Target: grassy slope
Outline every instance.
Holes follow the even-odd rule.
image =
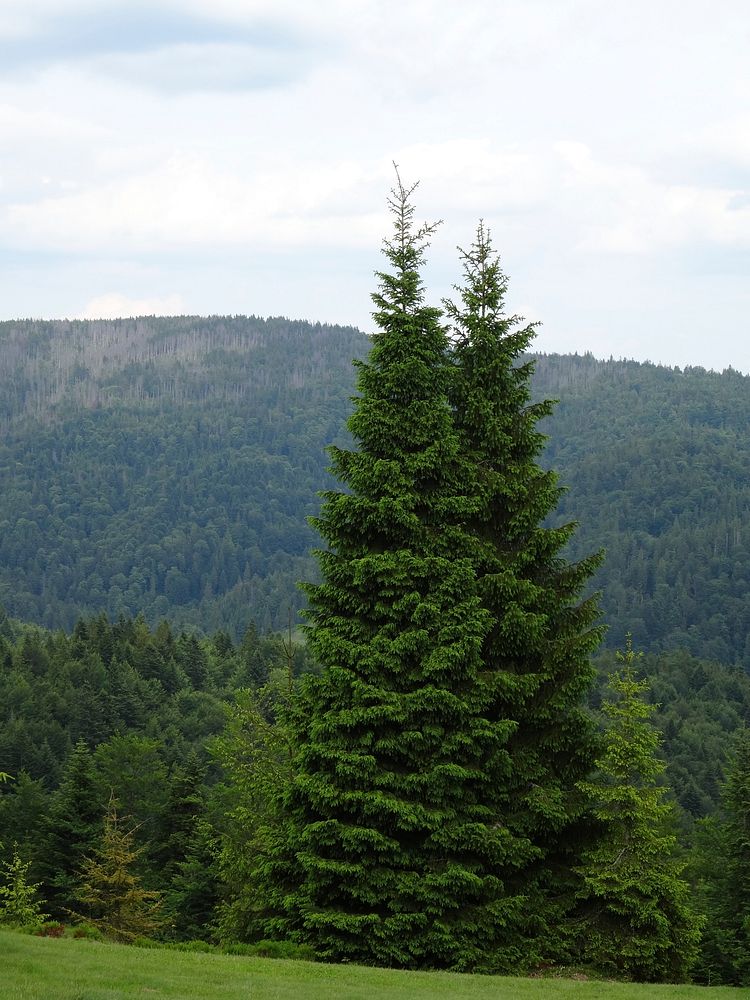
[[[651,986],[571,980],[538,980],[407,972],[239,957],[140,949],[82,941],[41,939],[0,931],[0,994],[4,1000],[115,1000],[132,997],[178,1000],[297,1000],[303,996],[306,1000],[360,1000],[446,998],[453,1000],[555,1000],[575,997],[581,1000],[715,1000],[748,995],[747,991],[727,988],[709,989],[691,986]]]

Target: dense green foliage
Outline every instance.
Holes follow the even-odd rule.
[[[31,883],[40,883],[43,909],[64,920],[66,909],[78,909],[74,896],[84,857],[91,854],[99,838],[111,786],[123,798],[134,822],[143,824],[135,838],[146,850],[138,865],[146,887],[164,892],[166,915],[178,938],[255,939],[269,913],[268,901],[256,892],[258,868],[273,863],[280,833],[273,798],[286,781],[287,734],[278,729],[278,700],[288,690],[289,646],[278,638],[259,639],[252,631],[237,648],[223,634],[200,640],[178,634],[166,659],[153,653],[167,637],[166,625],[150,631],[141,621],[110,624],[100,617],[80,623],[70,636],[4,620],[0,642],[0,735],[6,756],[13,752],[12,780],[0,785],[0,836],[5,864],[12,862],[14,842],[23,861],[32,861]],[[681,837],[686,844],[696,836],[709,841],[698,882],[700,911],[712,913],[715,901],[730,899],[719,876],[726,876],[725,830],[704,819],[694,834],[688,817],[717,816],[724,761],[734,732],[750,711],[750,680],[745,673],[678,652],[641,659],[659,731],[668,735],[662,746],[669,780],[684,808]],[[704,930],[708,950],[696,969],[705,981],[737,980],[722,918],[715,917]],[[78,701],[94,698],[129,709],[126,715],[110,715],[113,731],[102,732],[96,716],[76,733]],[[592,702],[598,706],[606,678],[614,666],[611,655],[600,656],[601,681]],[[295,676],[306,669],[302,647],[294,647],[291,666]],[[128,699],[123,698],[121,663],[128,662]],[[177,689],[170,695],[158,676],[178,678]],[[213,757],[206,755],[206,742],[222,735]],[[217,762],[224,776],[218,783]]]
[[[727,844],[727,872],[730,890],[724,900],[724,910],[728,927],[732,936],[731,958],[736,971],[738,981],[744,985],[750,985],[750,729],[745,728],[738,734],[724,789],[724,799],[727,818],[726,824]]]
[[[140,320],[0,323],[0,601],[13,616],[70,629],[80,615],[106,610],[111,618],[143,612],[151,625],[166,617],[177,626],[198,625],[208,633],[222,628],[238,639],[252,618],[262,631],[286,626],[288,610],[302,601],[295,582],[312,576],[314,535],[304,518],[320,509],[316,491],[329,487],[323,447],[335,441],[342,445],[353,385],[350,358],[366,356],[370,341],[356,330],[254,318],[151,318]],[[750,380],[747,376],[575,356],[539,356],[532,382],[535,397],[561,400],[541,427],[550,437],[542,462],[556,469],[569,492],[560,501],[555,523],[581,522],[568,553],[574,560],[606,547],[607,558],[594,579],[610,629],[606,641],[616,647],[628,629],[647,653],[685,647],[696,657],[750,668],[748,586],[750,579],[750,535],[744,530],[750,507],[750,483],[744,471],[750,461]]]
[[[666,778],[686,817],[698,818],[716,814],[720,804],[723,767],[732,735],[750,718],[750,678],[742,669],[695,658],[684,650],[644,656],[638,663],[649,685],[645,696],[655,710],[654,720],[663,739],[661,753],[667,763]],[[597,658],[601,677],[592,702],[598,706],[608,676],[615,666],[614,654],[607,651]]]
[[[223,941],[255,941],[280,936],[275,933],[280,926],[284,929],[284,896],[291,884],[286,875],[290,867],[298,874],[286,847],[286,818],[283,801],[292,780],[294,745],[288,715],[294,702],[292,679],[289,675],[256,691],[246,690],[240,692],[230,710],[225,731],[212,744],[213,754],[222,767],[228,788],[223,799],[222,834],[218,864],[223,882],[232,888],[223,901],[217,916],[218,934]]]
[[[726,769],[721,813],[698,824],[693,853],[693,874],[699,902],[707,916],[701,960],[697,972],[702,982],[727,982],[735,985],[750,986],[750,729],[743,728],[738,731]]]
[[[314,537],[304,518],[318,510],[316,492],[326,481],[324,448],[339,435],[349,408],[351,357],[366,350],[366,338],[355,330],[277,320],[184,318],[179,320],[119,321],[113,324],[75,323],[0,324],[0,594],[0,604],[17,617],[70,629],[79,616],[105,609],[112,618],[143,613],[151,624],[163,618],[211,631],[225,627],[237,638],[253,620],[262,631],[286,626],[289,608],[300,604],[295,581],[311,574]]]
[[[550,406],[529,406],[531,365],[519,363],[532,333],[502,316],[505,283],[483,230],[467,262],[461,309],[450,307],[458,335],[452,347],[435,309],[425,305],[420,271],[430,227],[414,228],[410,193],[399,183],[390,200],[396,231],[383,250],[391,270],[379,273],[372,352],[359,367],[358,396],[349,425],[357,450],[333,449],[333,470],[346,489],[327,492],[317,526],[329,548],[319,554],[323,583],[309,586],[309,645],[324,671],[306,690],[310,718],[298,734],[289,805],[292,850],[302,869],[299,887],[289,893],[290,930],[324,957],[411,967],[496,970],[526,967],[560,953],[559,925],[572,901],[572,870],[585,826],[575,782],[591,770],[594,727],[582,704],[593,676],[588,657],[598,641],[596,605],[578,597],[594,563],[570,566],[559,556],[573,529],[541,526],[559,498],[555,478],[536,464],[544,442],[535,425]]]
[[[191,749],[201,747],[206,737],[219,731],[224,723],[224,704],[237,688],[262,685],[274,670],[284,669],[287,661],[280,638],[260,638],[252,627],[236,647],[225,633],[219,632],[211,639],[198,639],[187,632],[175,636],[165,621],[152,630],[139,618],[110,623],[104,614],[78,623],[70,635],[25,625],[8,625],[10,637],[0,637],[0,756],[6,770],[16,776],[24,769],[33,779],[42,777],[55,788],[60,782],[67,757],[80,739],[90,748],[116,737],[122,742],[136,736],[158,744],[163,763],[168,768],[187,759]],[[102,771],[119,769],[116,760],[102,759]],[[4,784],[3,793],[14,788]],[[304,668],[301,658],[295,669]],[[302,648],[295,655],[305,657]]]
[[[425,305],[420,269],[431,227],[415,228],[409,194],[399,183],[390,200],[395,232],[383,249],[391,270],[379,274],[375,319],[379,327],[368,360],[359,364],[358,396],[349,426],[358,450],[333,449],[333,469],[346,490],[328,492],[316,525],[329,548],[319,554],[324,582],[307,588],[311,606],[308,642],[324,673],[307,691],[310,718],[297,740],[291,812],[296,853],[303,870],[300,887],[291,895],[291,921],[297,934],[328,959],[410,967],[476,968],[492,954],[494,939],[508,918],[502,883],[493,869],[506,852],[506,832],[495,827],[482,790],[504,768],[508,725],[491,725],[482,716],[491,692],[481,678],[480,650],[490,617],[481,609],[475,582],[472,539],[460,525],[472,511],[471,476],[447,403],[447,339],[435,308]]]
[[[232,807],[207,744],[222,733],[236,690],[255,689],[309,669],[304,649],[275,638],[259,638],[252,628],[237,648],[223,632],[202,641],[186,633],[175,637],[164,622],[153,631],[140,619],[111,623],[102,615],[78,623],[71,636],[5,620],[0,645],[0,757],[13,777],[0,788],[0,857],[10,864],[16,844],[24,863],[29,862],[47,909],[57,918],[81,907],[77,901],[83,867],[97,849],[110,796],[114,791],[127,822],[135,827],[136,874],[143,877],[145,889],[164,892],[164,912],[176,937],[207,935],[219,899],[218,838]]]
[[[730,369],[721,375],[698,368],[681,370],[623,361],[598,362],[588,357],[550,357],[537,366],[537,389],[557,396],[561,403],[544,427],[550,437],[546,460],[561,472],[562,481],[570,487],[559,508],[560,516],[580,519],[581,530],[571,543],[571,555],[587,553],[592,545],[606,548],[606,561],[594,581],[601,591],[610,644],[616,647],[628,630],[646,652],[685,648],[697,657],[750,667],[750,536],[746,529],[750,507],[750,481],[746,473],[750,456],[750,378]]]
[[[531,403],[531,380],[534,364],[526,356],[535,331],[504,311],[507,282],[483,224],[470,250],[462,253],[465,278],[458,304],[447,302],[452,337],[450,399],[463,455],[469,460],[475,476],[467,485],[478,501],[465,522],[476,543],[475,574],[483,607],[492,617],[482,648],[483,679],[492,693],[484,717],[507,733],[504,764],[498,773],[489,773],[484,798],[496,829],[502,829],[506,840],[503,860],[493,868],[503,880],[507,897],[516,899],[516,911],[508,919],[501,959],[505,966],[561,953],[560,929],[573,898],[571,873],[590,827],[576,783],[591,771],[594,751],[592,720],[584,705],[594,676],[590,658],[602,638],[597,601],[579,596],[601,558],[591,556],[573,565],[561,556],[576,527],[572,522],[556,528],[546,524],[561,496],[556,474],[539,466],[545,440],[537,425],[553,411],[551,401]]]
[[[701,920],[690,907],[690,887],[682,875],[687,864],[675,859],[676,827],[674,805],[664,800],[666,789],[656,782],[666,767],[658,756],[659,736],[648,720],[655,710],[643,698],[649,682],[638,680],[635,669],[637,659],[628,636],[626,653],[620,654],[621,668],[610,676],[603,712],[607,719],[601,756],[596,762],[598,774],[579,785],[592,803],[593,813],[602,826],[603,837],[585,852],[580,872],[585,882],[579,893],[582,912],[580,934],[584,960],[605,971],[641,981],[684,981],[698,954]]]

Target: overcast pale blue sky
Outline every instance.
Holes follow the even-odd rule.
[[[745,0],[636,0],[612,5],[586,0],[335,0],[1,0],[0,13],[0,318],[190,313],[280,314],[372,328],[370,299],[381,239],[389,230],[385,201],[396,160],[406,181],[421,180],[416,203],[421,218],[446,220],[434,238],[427,275],[430,298],[437,303],[461,276],[455,246],[469,244],[479,216],[489,224],[510,280],[510,308],[542,323],[536,347],[750,371],[750,59],[750,9]]]

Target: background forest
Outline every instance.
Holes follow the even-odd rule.
[[[347,441],[345,427],[355,378],[350,359],[366,355],[370,341],[358,330],[273,319],[215,317],[0,324],[0,602],[13,617],[70,630],[80,614],[137,615],[240,637],[251,622],[262,632],[284,628],[303,600],[296,581],[314,578],[318,568],[308,552],[318,541],[305,519],[319,509],[318,491],[328,486],[326,445]],[[631,630],[639,647],[651,652],[683,648],[698,656],[750,668],[750,535],[745,528],[750,504],[750,378],[733,371],[681,370],[634,362],[554,355],[537,357],[535,395],[561,400],[542,428],[550,436],[545,459],[568,489],[554,517],[580,522],[569,555],[574,558],[603,547],[607,556],[595,579],[609,629],[606,644],[615,648]]]
[[[0,602],[7,611],[0,616],[0,769],[14,776],[0,787],[0,841],[6,866],[23,857],[54,918],[76,909],[76,872],[98,844],[112,791],[132,831],[136,870],[146,890],[161,893],[168,938],[231,937],[234,905],[226,884],[247,837],[237,781],[247,728],[271,722],[294,677],[316,668],[291,633],[303,600],[295,582],[317,574],[309,551],[318,541],[305,519],[319,510],[318,492],[329,485],[324,447],[349,440],[344,427],[353,390],[352,358],[366,355],[370,342],[357,330],[272,319],[216,318],[0,323]],[[561,400],[542,428],[550,437],[544,459],[567,487],[553,520],[581,522],[567,555],[575,559],[603,547],[607,557],[594,579],[609,628],[592,705],[597,711],[626,631],[647,654],[641,661],[679,814],[682,850],[691,853],[694,888],[714,907],[706,872],[721,846],[731,735],[750,721],[750,541],[744,528],[750,501],[750,383],[745,375],[571,356],[539,356],[534,379],[534,395]],[[704,947],[698,977],[735,981],[739,965],[725,966],[719,921]]]

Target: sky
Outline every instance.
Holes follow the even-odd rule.
[[[470,246],[480,217],[490,229],[509,282],[508,309],[540,323],[535,349],[750,372],[750,9],[747,0],[461,0],[9,0],[0,0],[0,319],[192,314],[282,315],[373,330],[371,295],[391,224],[385,204],[397,164],[405,184],[420,182],[414,196],[418,219],[438,221],[424,273],[428,302],[438,305],[462,279],[458,247]]]

